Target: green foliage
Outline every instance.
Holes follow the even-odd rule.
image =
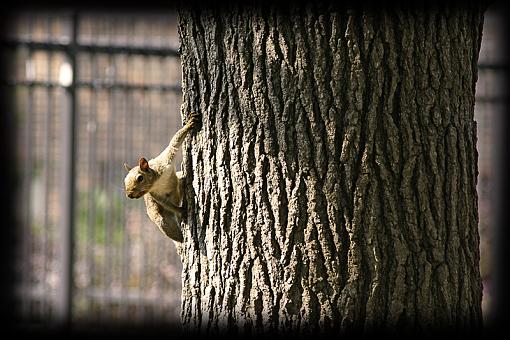
[[[109,245],[116,246],[121,244],[123,237],[123,230],[121,226],[118,222],[121,220],[124,213],[123,197],[119,194],[115,192],[108,192],[103,188],[95,188],[89,192],[79,192],[77,202],[76,230],[78,243],[85,242],[91,242],[97,245],[105,245],[108,233],[110,233]]]

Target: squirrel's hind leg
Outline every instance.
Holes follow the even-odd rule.
[[[181,206],[182,210],[181,217],[182,215],[182,220],[186,220],[187,218],[187,204],[185,188],[186,177],[184,175],[183,171],[178,171],[176,173],[178,184],[178,189],[181,196],[182,197],[182,201]]]
[[[183,236],[180,228],[180,224],[177,217],[172,213],[162,208],[151,195],[144,195],[144,198],[147,210],[147,213],[152,222],[155,223],[158,228],[164,234],[168,237],[177,242],[183,242]]]

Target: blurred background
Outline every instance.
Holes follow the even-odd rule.
[[[143,200],[128,200],[123,193],[124,162],[134,166],[140,156],[151,157],[158,155],[181,124],[181,69],[178,51],[179,46],[175,10],[146,13],[22,11],[12,17],[5,41],[1,46],[2,59],[10,61],[9,80],[1,86],[15,99],[16,154],[18,165],[17,237],[21,241],[16,250],[16,310],[24,327],[39,327],[69,320],[74,324],[110,324],[114,322],[173,324],[180,322],[181,264],[172,241],[159,232],[146,215]],[[494,231],[494,152],[507,94],[503,83],[506,62],[502,42],[504,16],[493,8],[486,13],[482,46],[480,54],[475,113],[478,129],[479,177],[478,182],[481,260],[481,271],[484,282],[483,310],[486,317],[490,314],[493,269],[492,254]]]
[[[11,76],[8,81],[9,95],[16,97],[15,107],[19,188],[17,219],[21,226],[18,237],[21,243],[17,250],[17,297],[22,318],[29,325],[64,321],[70,311],[74,323],[127,321],[145,323],[180,322],[181,264],[172,241],[164,236],[147,217],[143,200],[130,200],[125,197],[123,179],[125,175],[124,162],[134,167],[141,156],[152,158],[164,149],[172,136],[181,126],[181,72],[176,25],[176,12],[158,13],[76,13],[34,12],[18,13],[12,21],[6,46],[2,50],[12,62]]]

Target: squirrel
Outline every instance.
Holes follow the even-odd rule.
[[[185,208],[181,206],[184,194],[184,180],[182,171],[177,172],[173,163],[174,157],[189,131],[199,123],[200,119],[198,114],[192,113],[185,126],[178,131],[172,138],[168,146],[156,157],[147,161],[145,157],[140,157],[138,166],[132,168],[125,163],[124,166],[128,173],[124,180],[126,197],[133,199],[137,199],[143,196],[149,218],[153,221],[163,234],[177,242],[183,242],[183,236],[180,229],[180,225],[182,218],[185,213]]]

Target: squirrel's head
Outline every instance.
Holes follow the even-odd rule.
[[[124,180],[126,196],[130,198],[139,198],[148,192],[157,178],[157,175],[155,171],[149,167],[148,161],[142,157],[139,161],[139,165],[132,168],[124,163],[124,167],[128,172]]]

